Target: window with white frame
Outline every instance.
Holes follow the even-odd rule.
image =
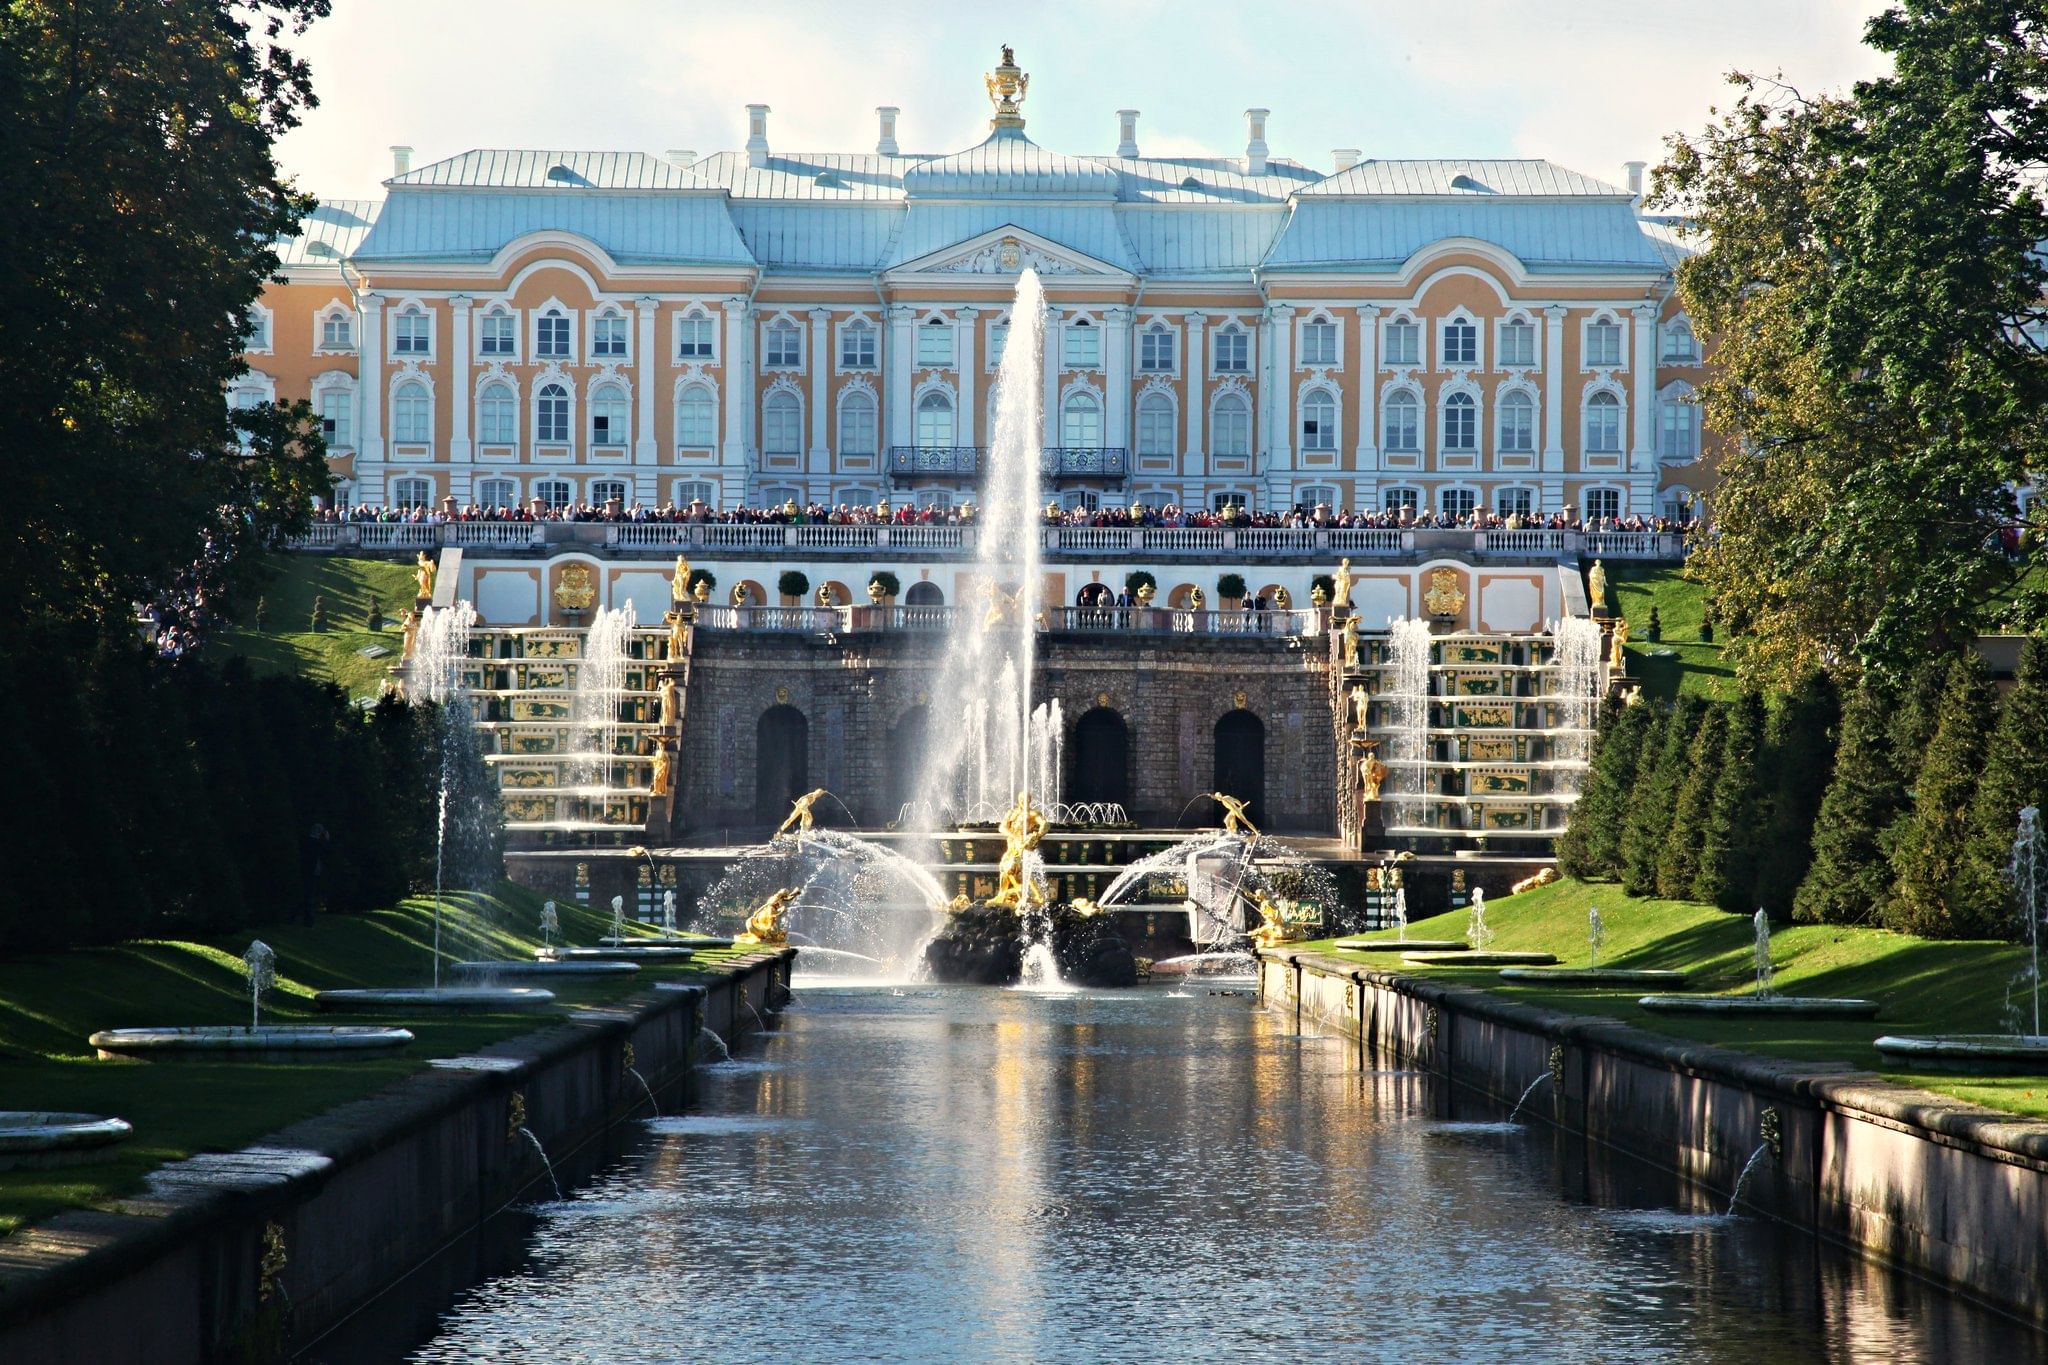
[[[590,438],[591,446],[616,449],[627,444],[627,419],[628,405],[625,391],[619,385],[606,383],[592,391],[589,406]]]
[[[802,451],[802,420],[801,405],[794,394],[785,391],[771,394],[764,403],[762,426],[762,450],[769,455],[790,456]]]
[[[263,389],[254,385],[242,385],[232,390],[229,395],[229,404],[234,411],[252,411],[270,399]]]
[[[954,364],[954,326],[946,318],[934,317],[918,326],[916,345],[917,356],[916,365],[921,368],[944,368]]]
[[[1622,407],[1617,395],[1602,390],[1590,396],[1586,403],[1584,425],[1584,451],[1590,454],[1619,454],[1622,449]]]
[[[417,305],[409,305],[394,318],[393,354],[404,356],[425,356],[431,354],[432,320],[425,310]]]
[[[1176,340],[1174,332],[1165,324],[1154,322],[1140,334],[1139,370],[1146,373],[1171,373],[1175,368]]]
[[[713,358],[716,330],[714,320],[704,315],[686,315],[679,319],[677,325],[678,346],[677,353],[679,359],[707,361]]]
[[[1418,453],[1420,449],[1419,432],[1420,403],[1412,391],[1404,389],[1389,395],[1385,405],[1383,417],[1383,449],[1396,453]]]
[[[1498,364],[1500,368],[1532,368],[1536,362],[1536,328],[1529,319],[1513,316],[1502,323],[1499,331]]]
[[[1473,454],[1478,450],[1477,431],[1477,404],[1470,394],[1453,392],[1445,398],[1441,413],[1441,449],[1444,453],[1461,454]]]
[[[1070,490],[1062,495],[1062,505],[1069,510],[1098,510],[1100,506],[1100,494],[1089,490]]]
[[[321,319],[321,332],[320,349],[327,351],[347,351],[353,349],[353,315],[336,308],[324,314]]]
[[[1419,492],[1413,488],[1403,487],[1394,487],[1383,490],[1382,506],[1385,511],[1396,512],[1405,509],[1413,512],[1420,505]]]
[[[1337,365],[1338,334],[1336,325],[1326,317],[1316,316],[1302,325],[1300,365],[1305,366],[1326,367]]]
[[[623,504],[626,498],[627,485],[621,480],[593,480],[589,487],[589,501],[593,506],[602,507],[609,502],[616,501]]]
[[[564,444],[570,440],[570,397],[565,387],[557,383],[550,383],[543,386],[537,394],[535,438],[538,442],[548,444]]]
[[[1694,496],[1692,490],[1680,485],[1671,485],[1660,491],[1658,502],[1660,515],[1672,520],[1678,520],[1684,517]]]
[[[1534,500],[1532,489],[1507,486],[1496,491],[1496,512],[1503,517],[1518,515],[1524,517],[1533,515]]]
[[[950,491],[942,489],[920,489],[915,493],[916,505],[920,508],[929,508],[940,511],[949,510],[953,505],[953,495]]]
[[[1243,510],[1249,506],[1249,496],[1242,491],[1230,490],[1212,494],[1212,510],[1219,513],[1231,508]]]
[[[1218,330],[1214,337],[1215,371],[1220,374],[1241,374],[1249,372],[1249,334],[1232,322]]]
[[[1138,406],[1136,427],[1137,453],[1142,457],[1171,457],[1175,448],[1175,410],[1172,400],[1165,394],[1156,392],[1142,397]]]
[[[1441,332],[1441,363],[1448,367],[1469,367],[1477,364],[1477,327],[1470,319],[1454,318],[1444,322]]]
[[[550,308],[536,320],[536,335],[535,356],[542,359],[567,359],[570,355],[570,323],[566,315],[558,309]]]
[[[322,433],[330,450],[352,447],[354,394],[351,389],[337,385],[321,389],[317,397],[318,412],[321,421]]]
[[[334,483],[331,498],[331,504],[334,509],[344,511],[354,506],[354,485],[346,480]]]
[[[1008,323],[997,322],[990,325],[988,336],[989,342],[988,367],[996,370],[1001,367],[1009,333]]]
[[[518,501],[517,484],[515,480],[504,478],[487,478],[476,484],[475,501],[483,507],[498,509],[515,506]]]
[[[787,321],[776,321],[767,328],[764,366],[770,369],[796,369],[801,367],[802,361],[800,328]]]
[[[871,505],[879,501],[880,494],[875,489],[865,486],[856,485],[838,488],[834,491],[833,502],[850,506]]]
[[[1301,450],[1313,452],[1331,452],[1337,449],[1337,412],[1335,400],[1325,389],[1312,389],[1304,396],[1301,406],[1300,428]]]
[[[1319,507],[1336,507],[1340,504],[1337,487],[1324,485],[1311,485],[1297,490],[1296,499],[1297,505],[1312,510]]]
[[[1509,392],[1501,398],[1498,409],[1498,427],[1497,452],[1501,454],[1533,454],[1535,447],[1534,432],[1536,408],[1534,400],[1528,393],[1517,390]]]
[[[1664,326],[1661,359],[1666,362],[1687,363],[1695,361],[1698,357],[1697,341],[1688,321],[1681,316]]]
[[[1065,448],[1098,449],[1103,445],[1102,411],[1101,402],[1091,393],[1076,393],[1068,396],[1062,405],[1061,444]]]
[[[841,400],[839,411],[839,451],[841,455],[872,456],[877,452],[877,407],[873,395],[861,389],[847,391]]]
[[[426,385],[418,380],[409,380],[400,384],[395,392],[393,404],[393,441],[406,444],[422,444],[431,440],[431,398]]]
[[[678,480],[674,486],[674,501],[677,506],[685,507],[694,502],[702,502],[708,505],[713,504],[715,495],[714,485],[710,481],[698,480]]]
[[[1385,364],[1394,367],[1412,367],[1420,364],[1420,326],[1413,318],[1398,316],[1386,322],[1384,342]]]
[[[1472,489],[1453,488],[1442,490],[1439,495],[1439,507],[1442,512],[1456,518],[1463,519],[1471,516],[1476,504],[1476,495]]]
[[[244,336],[244,351],[268,351],[272,349],[271,336],[271,318],[269,312],[260,305],[252,305],[245,314]]]
[[[429,504],[433,497],[433,485],[429,479],[421,477],[406,477],[394,480],[392,484],[392,496],[394,505],[401,507],[417,507]]]
[[[956,427],[954,406],[950,397],[943,392],[927,392],[919,401],[916,413],[916,445],[925,449],[941,449],[954,447]]]
[[[624,316],[616,313],[605,313],[596,317],[592,324],[591,350],[593,357],[601,359],[625,359],[628,354],[627,346],[628,322]]]
[[[1248,458],[1250,454],[1250,408],[1245,398],[1240,394],[1230,393],[1219,398],[1214,405],[1211,438],[1211,452],[1216,456],[1232,458]]]
[[[490,381],[482,387],[479,397],[479,415],[478,426],[480,443],[487,445],[512,445],[517,441],[517,400],[512,385],[502,381]]]
[[[847,323],[840,331],[840,367],[844,370],[874,370],[877,365],[877,330],[862,320]]]
[[[572,504],[574,497],[573,487],[566,479],[542,479],[533,484],[533,497],[547,508],[559,510]]]
[[[1066,324],[1063,333],[1063,366],[1068,369],[1091,369],[1099,367],[1101,358],[1100,331],[1086,317],[1076,319]]]
[[[1666,395],[1659,403],[1659,454],[1662,459],[1677,462],[1686,462],[1697,458],[1700,452],[1699,408],[1689,399],[1689,389]]]
[[[511,358],[517,353],[516,319],[510,312],[494,311],[483,314],[479,319],[479,355],[494,358]]]
[[[1604,317],[1589,323],[1585,329],[1586,355],[1585,366],[1589,368],[1602,368],[1619,367],[1622,363],[1622,329],[1618,322]]]
[[[716,442],[716,404],[712,391],[700,384],[690,384],[682,389],[677,400],[676,442],[679,447],[694,449],[710,449]]]
[[[1618,518],[1621,514],[1621,493],[1614,489],[1591,489],[1584,493],[1584,514],[1586,518]]]

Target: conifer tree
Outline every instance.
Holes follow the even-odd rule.
[[[2048,813],[2048,640],[2036,636],[2026,641],[2012,689],[2004,697],[1995,734],[1991,737],[1970,813],[1968,842],[1956,892],[1959,904],[1967,906],[1970,918],[1991,927],[1986,931],[2007,937],[2025,928],[2013,917],[2014,897],[2005,876],[2015,836],[2018,812],[2031,804]]]
[[[1950,655],[1937,655],[1923,660],[1909,675],[1890,719],[1889,740],[1893,753],[1908,773],[1917,770],[1924,752],[1936,730],[1944,694],[1950,680]]]
[[[1620,873],[1622,836],[1639,767],[1661,731],[1662,716],[1649,705],[1622,706],[1611,703],[1603,709],[1597,746],[1580,799],[1572,808],[1569,823],[1557,846],[1560,871],[1569,876],[1614,878]]]
[[[1793,901],[1793,917],[1800,921],[1851,924],[1871,923],[1889,891],[1892,875],[1883,849],[1886,832],[1906,806],[1906,776],[1894,760],[1890,740],[1891,697],[1874,679],[1867,679],[1848,697],[1833,772],[1814,824],[1811,862]]]
[[[1833,772],[1840,720],[1840,696],[1829,674],[1817,670],[1808,674],[1772,713],[1766,732],[1765,768],[1769,787],[1769,819],[1758,861],[1752,899],[1779,920],[1791,916],[1794,899],[1812,861],[1815,822]]]
[[[1724,751],[1728,716],[1724,706],[1714,705],[1707,709],[1693,734],[1687,754],[1685,771],[1670,825],[1657,861],[1656,886],[1658,895],[1668,900],[1689,897],[1699,868],[1702,843],[1711,815]]]
[[[1919,765],[1912,789],[1912,810],[1889,845],[1896,886],[1885,917],[1894,928],[1928,938],[1986,937],[2002,929],[1995,906],[1974,905],[1963,892],[1963,870],[1970,829],[1970,813],[1994,720],[1995,699],[1983,660],[1973,650],[1957,658],[1951,666],[1934,734]]]
[[[1657,863],[1671,825],[1685,773],[1691,738],[1703,711],[1703,704],[1694,698],[1682,698],[1654,735],[1648,736],[1629,799],[1628,816],[1621,843],[1621,879],[1624,891],[1631,896],[1649,895],[1655,891]]]
[[[1770,816],[1765,769],[1766,708],[1761,693],[1745,690],[1730,710],[1712,804],[1700,843],[1697,869],[1690,888],[1690,899],[1714,904],[1732,913],[1743,913],[1757,906],[1756,890]]]

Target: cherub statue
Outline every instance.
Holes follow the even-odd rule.
[[[788,942],[785,921],[788,908],[798,899],[800,892],[796,889],[786,888],[775,892],[749,915],[744,932],[734,938],[735,945],[784,946]]]
[[[1260,837],[1260,833],[1247,815],[1247,802],[1221,792],[1211,792],[1210,797],[1224,807],[1224,833],[1244,834],[1255,840]]]
[[[812,830],[814,823],[813,807],[818,799],[827,794],[826,789],[818,788],[796,798],[789,814],[774,833],[778,837],[795,829],[799,838]]]

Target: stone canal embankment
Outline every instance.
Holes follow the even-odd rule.
[[[576,1009],[554,1023],[464,1057],[442,1059],[368,1097],[280,1131],[240,1151],[196,1156],[158,1169],[145,1191],[113,1209],[66,1213],[0,1241],[0,1360],[83,1365],[282,1359],[511,1206],[553,1194],[541,1147],[566,1186],[616,1154],[630,1132],[621,1125],[648,1114],[648,1086],[666,1108],[686,1101],[704,1027],[729,1040],[757,1028],[764,1015],[786,1001],[793,949],[736,958],[726,974],[686,977],[605,1005]]]
[[[1261,954],[1260,998],[1267,1008],[1292,1012],[1297,1025],[1345,1034],[1361,1068],[1394,1063],[1421,1069],[1508,1106],[1536,1086],[1521,1111],[1660,1167],[1725,1203],[1753,1157],[1742,1204],[1878,1258],[1930,1275],[2035,1323],[2048,1323],[2048,1124],[1961,1103],[1840,1066],[1778,1059],[1656,1035],[1615,1020],[1560,1013],[1479,990],[1381,970],[1327,954],[1280,949]]]

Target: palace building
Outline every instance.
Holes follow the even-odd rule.
[[[885,106],[872,151],[784,152],[771,145],[769,107],[750,105],[745,148],[715,154],[475,150],[415,168],[401,147],[383,200],[324,202],[281,250],[281,275],[250,319],[249,372],[230,399],[308,398],[325,422],[339,501],[354,504],[604,504],[955,503],[974,497],[1018,273],[1034,268],[1046,286],[1046,495],[1069,506],[1138,502],[1202,507],[1574,511],[1585,517],[1673,514],[1711,484],[1712,453],[1691,400],[1703,353],[1673,291],[1680,248],[1669,225],[1641,212],[1639,162],[1619,187],[1541,160],[1382,161],[1342,148],[1323,169],[1270,154],[1267,109],[1250,109],[1240,157],[1145,157],[1134,110],[1118,111],[1114,152],[1083,156],[1039,147],[1009,97],[980,145],[952,152],[904,152]]]

